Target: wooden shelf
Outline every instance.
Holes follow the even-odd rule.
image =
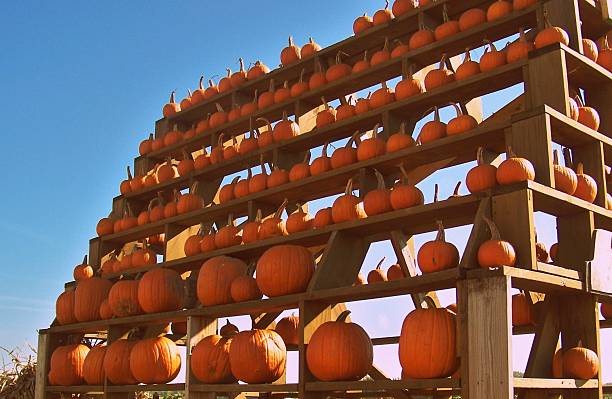
[[[444,389],[456,389],[460,388],[460,382],[458,379],[446,378],[438,379],[385,380],[363,381],[343,381],[325,382],[321,381],[311,382],[306,382],[305,387],[306,391],[320,392],[333,391],[362,390],[367,391],[385,390],[383,391],[403,389],[401,390]]]
[[[193,392],[218,392],[222,393],[237,392],[279,392],[294,393],[298,392],[298,384],[191,384],[190,387]]]
[[[595,379],[587,380],[565,379],[541,378],[514,378],[514,385],[515,389],[589,389],[598,389],[598,380]]]

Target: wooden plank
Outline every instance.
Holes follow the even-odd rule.
[[[50,365],[50,358],[53,350],[52,345],[52,335],[47,333],[41,333],[38,337],[37,360],[35,394],[35,399],[46,399],[47,377]]]
[[[370,381],[348,381],[326,382],[320,381],[307,383],[305,388],[309,391],[322,391],[326,392],[335,391],[360,390],[380,390],[403,389],[411,390],[422,389],[459,388],[459,382],[457,379],[445,378],[439,379],[382,380]]]
[[[562,379],[542,378],[514,378],[514,384],[516,389],[591,389],[596,390],[598,387],[598,382],[596,379],[588,380]]]
[[[612,250],[610,244],[612,241],[612,233],[608,231],[598,229],[594,231],[594,243],[592,260],[587,263],[587,269],[586,280],[589,292],[603,295],[612,296],[612,264],[609,259],[612,259]]]
[[[551,126],[550,117],[546,114],[540,114],[540,115],[527,119],[520,120],[513,123],[506,140],[507,145],[511,147],[515,154],[530,160],[534,167],[536,181],[542,184],[554,187],[553,165],[553,157],[551,145]]]
[[[505,276],[476,280],[470,279],[466,281],[468,316],[469,320],[467,334],[467,352],[469,359],[469,380],[463,385],[462,396],[466,397],[499,399],[503,398],[510,399],[514,398],[511,339],[511,290],[510,278]]]
[[[238,392],[253,393],[276,392],[280,392],[293,393],[297,392],[297,384],[197,384],[193,386],[193,392],[202,393],[225,393]]]
[[[592,239],[595,226],[593,212],[582,212],[571,215],[563,216],[557,218],[557,233],[559,246],[558,255],[558,265],[581,272],[584,276],[587,261],[591,260],[593,252],[593,246]]]
[[[213,335],[217,333],[217,319],[207,318],[203,317],[192,316],[187,318],[187,331],[186,352],[186,356],[185,360],[186,364],[185,385],[185,397],[188,399],[214,399],[216,396],[215,391],[209,392],[203,392],[194,388],[200,384],[195,377],[191,369],[191,353],[193,349],[201,340],[207,336]]]
[[[373,364],[372,368],[368,374],[374,381],[387,381],[391,380],[386,374],[374,365]],[[412,399],[412,396],[407,393],[407,391],[399,389],[395,389],[393,390],[388,390],[389,394],[393,395],[394,398],[399,399]]]
[[[569,115],[569,108],[568,104],[569,88],[566,78],[567,70],[564,57],[562,52],[559,50],[553,52],[549,52],[530,59],[526,69],[526,74],[525,78],[526,84],[526,109],[543,105],[547,105],[565,115]]]

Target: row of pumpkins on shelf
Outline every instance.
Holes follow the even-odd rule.
[[[50,385],[103,385],[106,379],[112,384],[122,385],[139,383],[160,384],[171,382],[178,374],[181,367],[181,357],[176,343],[164,336],[137,340],[129,337],[93,347],[80,344],[60,346],[52,354],[48,376]],[[293,315],[281,319],[274,329],[241,331],[228,321],[216,334],[204,337],[191,350],[190,369],[197,380],[205,384],[231,384],[239,380],[248,383],[273,383],[285,373],[287,359],[286,345],[297,345],[299,341],[299,317]],[[437,309],[434,302],[428,299],[428,308],[414,310],[406,316],[401,329],[398,352],[403,379],[458,378],[460,373],[456,347],[456,305]],[[358,324],[347,321],[350,311],[344,311],[333,321],[325,322],[316,329],[306,347],[306,364],[314,377],[323,381],[345,381],[358,380],[367,375],[373,364],[373,344],[367,332]],[[554,378],[590,379],[597,376],[600,367],[597,353],[579,346],[557,351],[553,357],[551,373]],[[512,296],[512,313],[513,325],[535,325],[527,297],[522,293]]]

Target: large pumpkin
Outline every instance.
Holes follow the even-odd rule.
[[[493,221],[486,217],[482,218],[487,224],[491,233],[491,239],[486,241],[481,244],[478,250],[477,257],[479,265],[484,268],[489,268],[505,266],[514,266],[516,261],[516,254],[514,248],[509,242],[502,240],[499,231]]]
[[[145,313],[154,313],[178,310],[182,308],[185,294],[184,286],[184,282],[176,271],[164,268],[156,268],[145,273],[139,282],[138,289],[138,301]]]
[[[100,318],[99,309],[101,304],[107,297],[112,285],[112,283],[108,280],[97,277],[93,277],[88,279],[79,281],[75,291],[75,298],[74,315],[77,321],[81,322],[97,320]]]
[[[362,378],[371,370],[373,362],[373,346],[370,338],[362,327],[354,323],[347,323],[346,319],[351,311],[345,311],[339,315],[336,321],[329,321],[319,326],[312,336],[306,350],[306,358],[309,370],[318,379],[324,381],[341,381],[358,380]]]
[[[136,342],[125,339],[119,339],[110,344],[107,349],[105,354],[103,366],[106,377],[111,383],[119,385],[128,385],[135,384],[138,382],[133,375],[130,368],[130,362],[131,352]]]
[[[203,263],[198,274],[197,285],[197,296],[199,301],[206,306],[210,306],[224,304],[233,302],[231,295],[231,283],[237,278],[246,274],[247,266],[242,260],[225,256],[218,256],[210,259]]]
[[[107,347],[106,345],[97,345],[90,349],[83,363],[83,375],[85,382],[89,385],[103,385],[105,376],[103,365]]]
[[[115,283],[109,291],[108,299],[108,303],[114,315],[118,317],[125,317],[142,313],[142,309],[138,300],[138,288],[139,284],[138,280],[122,280]]]
[[[213,384],[230,383],[237,382],[231,371],[229,355],[231,342],[233,334],[227,336],[215,335],[204,337],[192,350],[190,363],[193,374],[200,381],[207,384]]]
[[[298,332],[299,320],[299,316],[293,314],[283,318],[276,323],[275,331],[281,336],[286,345],[299,345],[299,336]]]
[[[56,319],[60,325],[69,324],[75,323],[77,321],[74,315],[75,297],[75,291],[65,291],[59,295],[56,301]]]
[[[231,343],[229,352],[231,371],[236,378],[247,383],[270,383],[276,381],[284,374],[286,365],[286,347],[280,335],[274,331],[270,330],[251,330],[241,332],[234,336]]]
[[[146,384],[163,384],[172,381],[177,375],[180,370],[181,364],[181,357],[177,346],[173,341],[165,337],[155,337],[138,341],[133,347],[130,356],[130,370],[137,381]]]
[[[399,343],[399,360],[406,378],[424,379],[449,377],[457,369],[456,336],[456,315],[446,308],[427,308],[425,309],[417,309],[408,314],[403,323]]]
[[[50,369],[48,377],[50,385],[55,385],[70,386],[83,384],[83,363],[89,351],[88,347],[82,344],[73,344],[58,347],[52,354],[50,364]]]
[[[256,271],[256,280],[261,292],[269,297],[272,297],[304,292],[307,288],[315,269],[315,262],[312,254],[307,248],[295,245],[279,245],[270,248],[264,252],[257,262]]]
[[[429,273],[457,267],[459,262],[459,252],[455,245],[445,241],[445,233],[442,221],[437,221],[438,231],[435,240],[429,241],[423,244],[419,250],[417,256],[418,265],[423,273]]]

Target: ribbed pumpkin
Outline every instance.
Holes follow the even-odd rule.
[[[101,219],[100,219],[96,226],[96,232],[99,236],[103,236],[111,234],[114,232],[113,227],[114,221],[110,218],[103,218]]]
[[[418,136],[418,141],[422,144],[426,144],[433,141],[446,137],[447,128],[446,124],[440,121],[440,116],[438,107],[434,107],[434,119],[424,124],[421,129]]]
[[[178,375],[181,365],[181,357],[178,348],[174,342],[165,337],[155,337],[138,341],[133,347],[130,354],[130,369],[133,375],[138,382],[148,384],[164,384],[170,382]]]
[[[455,35],[460,32],[459,21],[451,20],[448,15],[447,4],[448,3],[444,3],[442,7],[443,23],[437,26],[434,31],[434,35],[436,42]]]
[[[460,107],[456,103],[452,103],[453,106],[456,112],[456,117],[452,119],[447,123],[446,130],[446,134],[449,136],[464,133],[478,127],[478,123],[476,119],[472,116],[466,113],[464,114]]]
[[[330,164],[332,169],[335,169],[350,165],[358,161],[357,154],[357,149],[353,147],[353,143],[357,143],[359,146],[360,140],[359,138],[360,132],[356,131],[347,142],[343,147],[336,148],[333,153],[330,159]]]
[[[381,124],[376,124],[372,130],[370,138],[363,140],[358,144],[357,151],[357,157],[358,161],[363,161],[381,156],[385,154],[386,148],[386,143],[383,139],[379,137],[378,132]]]
[[[304,179],[310,176],[310,166],[309,164],[311,155],[310,151],[306,151],[304,157],[303,161],[292,166],[289,172],[289,181],[292,182]]]
[[[336,81],[348,76],[352,73],[352,67],[347,64],[342,62],[342,52],[338,52],[336,56],[335,64],[331,65],[327,70],[325,74],[326,81],[329,82]]]
[[[480,192],[494,188],[497,184],[496,176],[497,168],[493,165],[484,162],[484,149],[480,146],[477,151],[477,166],[473,167],[466,175],[466,183],[468,190],[472,193]]]
[[[297,204],[296,210],[288,216],[285,222],[285,229],[288,234],[292,234],[311,229],[313,220],[311,215],[305,211],[301,204]]]
[[[254,220],[247,222],[243,225],[242,232],[242,243],[247,244],[255,242],[259,240],[259,231],[261,224],[262,214],[261,209],[258,209],[255,216]]]
[[[261,299],[263,295],[260,290],[255,279],[252,275],[254,271],[254,265],[250,265],[244,275],[236,277],[231,283],[230,288],[230,293],[231,297],[234,302],[241,302]]]
[[[83,384],[83,367],[84,361],[89,351],[88,347],[82,344],[72,344],[68,345],[60,346],[54,350],[50,360],[50,370],[48,376],[50,385],[72,386]]]
[[[365,218],[366,216],[363,206],[359,198],[353,195],[352,192],[353,180],[349,179],[345,189],[344,194],[335,199],[332,206],[332,218],[334,223],[338,223]]]
[[[477,8],[472,8],[462,13],[458,21],[460,30],[465,31],[475,27],[486,22],[487,16],[485,11],[481,9]]]
[[[390,190],[386,188],[384,178],[378,170],[374,170],[377,182],[377,189],[368,192],[364,197],[363,202],[363,206],[365,213],[369,216],[385,213],[391,211],[392,207],[390,199]]]
[[[87,255],[85,255],[83,261],[80,265],[75,266],[74,270],[73,271],[73,276],[76,282],[77,281],[78,281],[86,279],[93,277],[94,273],[93,268],[89,265],[88,264]]]
[[[291,97],[295,98],[300,96],[309,90],[310,90],[309,83],[304,80],[305,70],[306,69],[302,69],[299,80],[291,86],[290,91]]]
[[[259,230],[258,237],[260,240],[267,239],[273,237],[282,236],[287,234],[284,222],[281,217],[288,203],[286,198],[273,215],[269,217],[262,221]]]
[[[174,89],[171,93],[170,97],[169,102],[164,105],[162,111],[163,116],[166,118],[171,116],[181,111],[180,104],[176,103],[175,98],[175,93]]]
[[[363,15],[355,19],[354,23],[353,24],[353,31],[355,35],[358,35],[369,29],[374,26],[373,25],[373,21],[371,17],[369,17],[365,12]]]
[[[275,330],[281,337],[286,345],[299,345],[299,333],[298,329],[299,323],[299,316],[293,314],[283,318],[276,323]]]
[[[578,163],[576,167],[577,185],[575,192],[574,191],[573,196],[581,199],[590,203],[594,202],[597,195],[598,188],[595,180],[590,176],[584,173],[584,167],[582,163]]]
[[[225,256],[219,256],[210,259],[203,263],[198,274],[197,285],[197,295],[198,299],[203,305],[208,306],[230,303],[233,301],[231,295],[231,285],[233,280],[246,274],[247,266],[242,260]]]
[[[436,40],[435,37],[434,32],[427,28],[421,25],[417,31],[411,35],[408,44],[411,50],[414,50],[425,46],[432,43]]]
[[[578,179],[576,174],[570,167],[559,165],[558,152],[559,151],[555,150],[553,152],[553,167],[555,186],[556,189],[570,195],[573,195],[577,188],[578,183]]]
[[[564,350],[558,350],[555,354],[553,360],[553,378],[570,378],[586,380],[594,378],[598,375],[600,366],[598,357],[594,351],[581,347],[579,342],[579,346]]]
[[[493,221],[487,217],[483,217],[483,219],[488,226],[491,233],[491,239],[486,241],[481,244],[478,250],[477,257],[480,267],[485,268],[491,268],[503,266],[514,266],[516,261],[516,254],[512,245],[508,242],[502,240],[499,231]]]
[[[145,313],[155,313],[178,310],[182,308],[185,294],[184,282],[176,271],[165,268],[156,268],[145,273],[139,282],[138,289],[138,302]]]
[[[283,111],[283,118],[274,126],[273,133],[273,137],[275,142],[279,142],[290,139],[299,135],[300,133],[300,129],[299,125],[295,122],[288,119],[286,111]]]
[[[387,259],[384,256],[377,264],[374,269],[373,269],[368,273],[367,278],[367,282],[368,284],[372,284],[386,281],[387,279],[383,269],[382,270],[382,266],[383,262]]]
[[[341,313],[335,321],[328,321],[319,326],[310,339],[306,351],[306,358],[309,371],[318,379],[324,381],[353,381],[360,380],[371,370],[373,362],[373,346],[370,338],[364,329],[359,325],[345,321],[351,312],[347,310]]]
[[[438,229],[435,240],[424,243],[419,250],[417,256],[417,260],[419,267],[423,273],[431,273],[457,267],[459,262],[459,253],[457,247],[451,243],[446,242],[444,229],[442,221],[438,220],[436,222]]]
[[[486,39],[485,42],[485,52],[482,56],[479,64],[481,72],[488,72],[500,67],[506,64],[506,55],[504,51],[498,51],[494,44]],[[502,1],[504,0],[497,0]]]
[[[531,325],[535,324],[534,317],[532,313],[531,306],[525,294],[524,293],[520,293],[512,296],[512,326],[520,326]]]
[[[317,211],[313,220],[313,229],[319,229],[333,224],[332,210],[331,206],[326,208],[323,208]]]
[[[505,0],[497,0],[488,7],[487,12],[487,21],[493,21],[504,17],[511,13],[513,9],[512,3]]]
[[[327,84],[326,75],[323,69],[319,60],[315,58],[315,71],[310,77],[308,82],[308,86],[309,90],[314,90],[326,84]]]
[[[373,20],[373,25],[376,26],[387,24],[389,22],[393,19],[393,14],[391,10],[389,8],[389,0],[386,0],[384,9],[378,10],[374,13],[372,20]]]
[[[254,175],[249,178],[249,184],[248,189],[250,194],[257,193],[263,191],[267,188],[269,175],[268,175],[265,162],[263,160],[263,154],[260,158],[260,163],[261,173]]]
[[[56,301],[56,319],[60,325],[71,324],[77,322],[77,321],[74,315],[75,299],[75,291],[71,290],[72,291],[65,291],[59,295]]]
[[[408,277],[407,275],[399,264],[392,264],[387,270],[386,277],[388,281],[390,281],[402,279]]]
[[[106,345],[97,345],[92,347],[87,354],[83,363],[83,378],[88,385],[103,385],[105,376],[103,364],[106,353],[107,347]]]
[[[120,339],[111,343],[108,347],[105,354],[103,366],[106,377],[112,384],[121,385],[136,384],[138,382],[132,374],[130,367],[130,359],[132,349],[136,343],[135,341],[124,339]]]
[[[310,166],[309,170],[311,176],[317,176],[331,170],[331,160],[327,153],[328,148],[329,144],[327,141],[322,148],[321,156],[313,160]]]
[[[312,254],[307,248],[295,245],[279,245],[270,248],[264,252],[257,262],[256,271],[256,281],[262,293],[269,297],[273,297],[297,293],[305,291],[315,270],[315,262]]]
[[[351,95],[347,100],[344,95],[339,97],[340,104],[336,110],[336,121],[338,121],[352,118],[356,114],[355,107],[352,102],[353,98]]]
[[[112,309],[111,309],[107,299],[105,299],[100,306],[99,312],[101,320],[107,320],[113,318],[114,315]]]
[[[212,251],[216,249],[217,249],[215,242],[216,230],[212,225],[208,233],[209,234],[204,235],[201,240],[200,243],[200,252],[204,253]]]
[[[318,112],[316,117],[315,124],[316,128],[320,129],[335,122],[336,120],[336,110],[329,105],[323,96],[321,99],[324,107],[324,110]]]
[[[247,73],[247,79],[249,80],[253,80],[265,75],[266,74],[270,72],[270,71],[269,67],[262,63],[261,61],[257,60],[249,69]]]
[[[381,82],[381,87],[373,92],[369,100],[369,106],[373,109],[377,109],[394,102],[396,100],[394,90],[388,87],[386,81]]]
[[[289,36],[288,42],[288,46],[284,48],[281,52],[280,56],[281,64],[285,66],[289,65],[298,61],[301,59],[301,48],[294,44],[293,37]]]
[[[241,232],[240,228],[236,226],[233,218],[233,214],[228,214],[228,220],[227,225],[221,228],[215,235],[215,247],[219,249],[233,246],[240,245],[242,241]]]
[[[368,57],[368,52],[366,48],[363,55],[363,58],[355,63],[352,68],[352,72],[353,74],[357,74],[362,72],[370,68],[372,66]]]
[[[509,44],[506,50],[506,58],[508,63],[512,63],[523,59],[527,59],[528,53],[534,49],[534,43],[526,40],[525,32],[522,26],[519,31],[519,39],[516,41]]]
[[[392,11],[396,18],[407,13],[417,8],[419,4],[418,0],[395,0],[392,7]]]
[[[598,113],[594,108],[586,106],[578,94],[575,98],[578,105],[578,116],[577,121],[587,127],[596,131],[600,130],[599,129],[600,123],[600,117]]]
[[[246,82],[247,78],[247,73],[244,66],[244,62],[243,58],[239,58],[239,70],[235,72],[231,75],[230,81],[233,88],[237,88]]]
[[[287,170],[281,169],[276,165],[272,165],[271,172],[267,179],[266,184],[267,188],[269,189],[283,185],[289,182],[289,173]]]
[[[478,74],[481,72],[479,63],[471,59],[470,49],[466,48],[463,62],[456,68],[455,77],[456,80],[459,81],[469,78]]]
[[[114,315],[118,317],[124,317],[136,315],[142,313],[142,310],[138,301],[138,288],[139,284],[138,280],[120,280],[115,283],[110,290],[108,296],[108,303]]]
[[[210,384],[224,384],[236,382],[236,378],[231,373],[229,354],[233,334],[227,336],[223,336],[215,334],[204,338],[192,349],[190,363],[192,372],[197,379],[203,383]]]
[[[231,343],[229,353],[231,372],[238,379],[247,383],[270,383],[276,381],[284,374],[286,365],[286,348],[282,339],[279,334],[272,330],[252,330],[248,331],[243,331],[234,336]]]
[[[506,160],[501,163],[497,169],[496,176],[497,182],[502,185],[506,185],[529,180],[535,180],[535,171],[533,166],[530,161],[524,158],[517,157],[513,152],[511,147],[508,147]]]
[[[403,322],[399,342],[399,359],[403,370],[402,374],[403,378],[419,379],[442,378],[451,376],[457,367],[456,336],[456,315],[445,308],[440,309],[433,306],[433,301],[429,300],[430,308],[416,309],[407,315]]]
[[[314,41],[312,37],[309,37],[309,41],[303,47],[302,45],[301,53],[301,57],[304,58],[313,55],[317,52],[321,50],[321,46],[317,43]]]
[[[561,43],[567,46],[569,45],[569,36],[567,32],[561,28],[552,26],[551,25],[546,16],[546,14],[544,14],[545,29],[539,31],[535,38],[535,48],[539,49],[555,43]]]
[[[76,287],[74,301],[74,315],[77,321],[81,322],[97,320],[100,318],[99,310],[100,306],[104,299],[106,299],[113,284],[108,280],[97,277],[93,277],[88,279],[79,281]]]
[[[397,101],[401,101],[413,96],[424,93],[425,91],[424,83],[418,78],[414,77],[413,70],[414,67],[412,63],[407,69],[403,71],[402,76],[402,80],[398,82],[395,88],[395,97]]]
[[[410,183],[408,174],[403,165],[400,165],[400,169],[402,177],[398,183],[393,188],[390,195],[390,199],[391,205],[394,210],[402,209],[424,204],[424,196],[420,189]]]

